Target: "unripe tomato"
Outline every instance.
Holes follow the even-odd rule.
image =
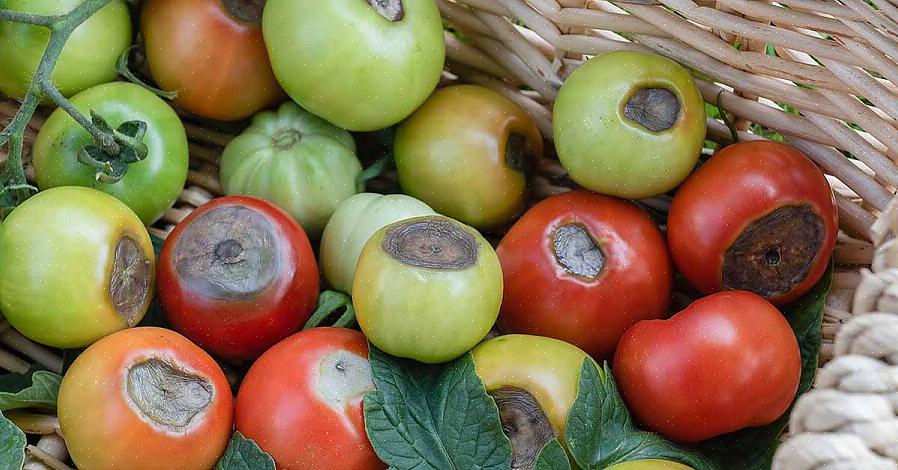
[[[671,263],[663,236],[649,216],[632,203],[584,191],[576,191],[547,198],[526,212],[507,233],[496,250],[503,268],[505,290],[498,325],[502,331],[547,336],[567,341],[581,348],[597,359],[609,358],[625,330],[640,320],[661,318],[667,314],[671,296],[672,282]]]
[[[649,320],[638,323],[626,331],[618,346],[614,361],[614,374],[624,399],[635,418],[648,429],[680,442],[696,442],[748,427],[762,426],[773,422],[785,413],[795,397],[801,374],[801,357],[795,334],[782,314],[763,298],[746,291],[726,291],[697,300],[668,320]]]
[[[835,242],[838,229],[838,214],[832,191],[823,173],[799,151],[785,144],[763,141],[750,141],[727,146],[708,161],[679,188],[671,205],[668,221],[668,242],[676,266],[695,287],[706,294],[727,289],[752,291],[779,305],[795,300],[812,288],[826,270]]]

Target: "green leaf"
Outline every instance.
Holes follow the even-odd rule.
[[[367,434],[378,456],[389,466],[398,470],[453,469],[474,470],[478,469],[503,470],[510,468],[512,456],[511,444],[503,432],[498,410],[494,400],[488,395],[482,382],[475,372],[472,355],[468,353],[448,364],[429,366],[409,360],[391,357],[371,345],[369,355],[376,391],[367,393],[364,399],[364,414]]]
[[[17,391],[6,391],[0,392],[0,410],[9,410],[23,408],[36,408],[55,409],[59,387],[62,379],[60,375],[44,370],[37,370],[32,373],[27,386]],[[22,384],[18,379],[4,379],[5,386],[15,382]]]
[[[659,435],[638,429],[633,422],[617,388],[608,365],[604,365],[604,380],[593,360],[585,359],[582,366],[578,388],[578,396],[570,410],[565,432],[565,437],[568,447],[578,466],[586,470],[599,470],[621,462],[651,459],[658,459],[676,461],[690,466],[696,470],[716,470],[714,463],[700,454],[672,443]]]
[[[20,470],[24,464],[25,456],[25,449],[27,442],[25,433],[0,413],[0,470]]]
[[[791,410],[791,405],[789,410],[775,422],[763,427],[745,429],[711,439],[700,444],[699,448],[723,468],[735,470],[766,470],[770,468],[775,451],[788,421]],[[810,389],[816,372],[822,340],[822,325],[825,302],[832,283],[832,262],[830,267],[813,289],[799,299],[782,309],[784,315],[795,332],[801,352],[802,370],[796,398]]]
[[[326,320],[340,309],[345,309],[343,312],[331,326],[349,328],[355,323],[355,314],[351,297],[343,292],[328,290],[320,293],[318,301],[318,306],[304,326],[303,330],[325,325]]]
[[[392,153],[387,153],[361,172],[357,178],[357,184],[360,190],[364,190],[365,183],[369,180],[379,177],[391,169],[395,168],[395,161]]]
[[[239,431],[235,431],[230,440],[227,448],[223,456],[213,469],[218,470],[275,470],[275,463],[272,457],[261,449],[254,441],[243,436]]]
[[[540,452],[535,463],[534,470],[571,470],[569,459],[561,443],[555,438],[546,443]]]

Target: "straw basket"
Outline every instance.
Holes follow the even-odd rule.
[[[649,51],[669,57],[692,69],[705,100],[733,114],[741,140],[780,138],[803,151],[826,172],[835,190],[842,227],[834,255],[836,271],[824,318],[824,341],[816,389],[802,397],[794,410],[787,440],[776,456],[774,469],[898,469],[898,356],[898,241],[891,240],[898,231],[898,203],[892,203],[898,180],[898,2],[883,0],[694,1],[690,0],[635,1],[563,0],[435,0],[451,30],[446,32],[447,62],[444,84],[458,81],[482,85],[496,90],[518,103],[535,118],[546,140],[552,141],[551,107],[564,79],[589,57],[613,50]],[[169,210],[150,232],[162,238],[194,208],[221,194],[217,163],[222,148],[238,131],[184,117],[192,151],[188,184],[175,207]],[[574,188],[556,159],[546,158],[531,186],[536,200]],[[723,145],[731,143],[731,133],[720,118],[708,117],[708,139]],[[0,98],[0,119],[13,115],[17,104]],[[39,111],[27,130],[32,138],[49,111]],[[663,213],[670,200],[655,198],[641,203]],[[374,180],[368,190],[379,190]]]

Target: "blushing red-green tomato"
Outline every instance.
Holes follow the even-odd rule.
[[[375,453],[366,435],[362,400],[365,394],[374,389],[365,336],[355,330],[325,327],[306,330],[284,339],[266,352],[253,364],[241,384],[236,403],[236,429],[255,442],[274,458],[278,469],[289,470],[319,469],[373,470],[386,468]]]
[[[139,469],[144,470],[207,470],[213,467],[225,451],[233,425],[233,397],[224,373],[207,353],[174,331],[153,327],[141,327],[119,332],[102,339],[78,356],[63,378],[58,395],[59,422],[71,457],[78,468],[85,470]]]
[[[132,43],[132,32],[130,16],[125,1],[115,0],[101,9],[76,28],[66,42],[52,74],[52,82],[64,96],[70,96],[90,87],[115,80],[117,76],[116,63],[119,57]],[[47,28],[0,20],[0,94],[21,100],[26,93],[49,40],[50,32]],[[82,4],[86,0],[7,0],[0,3],[0,7],[12,11],[53,16],[67,13]]]
[[[154,283],[154,251],[146,229],[138,217],[120,201],[95,189],[79,187],[61,187],[40,192],[13,210],[0,227],[0,310],[13,327],[26,336],[40,343],[61,348],[84,347],[109,334],[135,325],[142,319],[151,301]]]
[[[265,111],[256,115],[248,128],[225,147],[221,158],[220,177],[225,193],[255,196],[270,201],[289,213],[301,224],[311,239],[320,237],[326,223],[341,202],[358,191],[357,177],[363,169],[355,154],[355,142],[349,133],[304,110],[292,102],[286,102],[276,111]]]
[[[556,436],[562,443],[570,409],[577,397],[580,375],[584,360],[590,358],[585,352],[567,342],[545,337],[513,334],[492,338],[477,345],[472,352],[475,368],[487,391],[495,400],[499,409],[504,431],[511,441],[513,450],[513,468],[531,468],[544,444]]]
[[[498,259],[490,244],[474,229],[452,219],[439,215],[418,217],[397,222],[380,229],[369,239],[362,251],[353,280],[353,303],[359,325],[371,343],[389,354],[428,363],[442,363],[457,358],[483,339],[495,322],[502,300],[502,274]]]
[[[394,222],[414,217],[434,214],[433,210],[426,204],[412,197],[401,194],[383,195],[372,193],[359,193],[345,200],[339,205],[325,227],[320,246],[320,260],[323,274],[333,288],[351,294],[353,278],[359,257],[366,242],[379,229]]]
[[[693,470],[692,467],[676,462],[665,460],[649,459],[647,460],[641,460],[624,462],[607,467],[605,470]]]
[[[693,171],[703,146],[706,130],[706,118],[703,99],[689,72],[675,62],[661,56],[629,51],[616,51],[594,57],[575,71],[565,82],[558,94],[554,107],[553,130],[559,159],[574,181],[592,191],[624,198],[644,198],[664,193],[674,188]]]
[[[240,0],[150,0],[143,3],[141,18],[141,29],[146,51],[148,65],[153,77],[162,89],[178,91],[173,101],[184,109],[203,117],[222,120],[244,119],[265,107],[284,99],[284,93],[275,79],[264,43],[260,22],[264,2]]]
[[[524,110],[497,92],[480,86],[460,85],[438,89],[413,115],[399,126],[395,140],[394,153],[400,184],[405,192],[427,203],[438,212],[480,229],[495,229],[507,223],[522,211],[526,196],[528,171],[536,165],[543,152],[542,138],[534,121]]]
[[[371,131],[386,128],[404,119],[423,103],[436,87],[443,69],[445,54],[444,34],[440,14],[433,0],[268,0],[264,9],[262,24],[265,41],[276,77],[290,97],[306,109],[342,128],[354,131]]]
[[[183,124],[172,108],[159,97],[140,86],[125,82],[116,82],[96,86],[80,93],[70,100],[73,106],[87,116],[92,110],[102,115],[114,129],[126,121],[140,120],[148,125],[143,141],[148,146],[148,154],[143,161],[129,164],[127,172],[120,181],[113,183],[98,182],[95,169],[78,162],[78,155],[85,146],[94,142],[90,134],[62,109],[57,109],[42,126],[33,147],[35,178],[40,189],[71,185],[93,187],[114,196],[129,206],[149,226],[174,204],[183,189],[187,177],[189,156],[187,138]]]

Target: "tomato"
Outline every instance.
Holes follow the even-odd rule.
[[[439,89],[408,119],[399,126],[395,139],[394,154],[400,184],[405,192],[429,204],[438,212],[480,229],[498,228],[522,212],[527,188],[527,171],[536,166],[543,150],[542,138],[536,124],[526,112],[511,101],[493,90],[473,85],[459,85]]]
[[[559,340],[544,337],[514,334],[501,336],[483,342],[474,348],[472,352],[476,370],[488,393],[494,398],[499,409],[504,431],[511,441],[513,452],[513,468],[532,468],[540,450],[550,439],[557,438],[564,443],[565,429],[570,409],[577,397],[580,374],[584,360],[589,357],[585,352],[572,345]]]
[[[294,332],[308,320],[316,304],[319,284],[318,270],[309,240],[298,224],[287,214],[268,202],[245,196],[230,196],[212,200],[194,211],[176,227],[166,240],[161,252],[157,278],[161,305],[172,327],[211,352],[225,357],[247,359],[256,357],[272,345]]]
[[[119,332],[100,340],[78,356],[63,378],[58,395],[59,422],[72,460],[81,469],[205,470],[212,468],[224,452],[230,436],[233,422],[233,397],[223,372],[208,354],[182,336],[170,330],[152,327],[140,327]]]
[[[51,81],[64,96],[70,96],[92,86],[111,81],[117,77],[116,64],[119,57],[132,43],[131,19],[125,1],[114,0],[97,12],[74,30],[63,48],[52,74]],[[50,31],[46,28],[0,20],[0,93],[20,100],[24,97],[50,38]],[[2,8],[13,11],[51,16],[65,14],[82,4],[86,0],[4,0]]]
[[[323,274],[333,288],[351,294],[353,277],[359,257],[366,242],[377,230],[391,223],[418,216],[434,214],[433,210],[426,204],[414,198],[402,194],[386,195],[371,193],[361,193],[344,200],[338,207],[326,225],[321,241],[320,258]]]
[[[174,102],[185,109],[203,117],[222,120],[235,120],[245,118],[266,107],[283,99],[284,94],[274,76],[263,40],[261,25],[261,9],[265,2],[248,2],[244,0],[150,0],[143,3],[141,18],[141,31],[144,39],[148,65],[152,76],[162,89],[178,91]]]
[[[614,374],[624,399],[635,418],[650,430],[680,442],[695,442],[748,427],[762,426],[773,422],[786,412],[797,391],[801,370],[800,352],[794,332],[780,312],[763,298],[746,291],[726,291],[697,300],[668,320],[649,320],[638,323],[626,332],[619,343],[614,360]]]
[[[274,458],[278,469],[338,468],[348,470],[381,469],[386,467],[377,457],[366,435],[362,401],[365,394],[374,390],[366,340],[362,334],[354,330],[335,328],[314,328],[296,334],[282,341],[263,354],[252,366],[241,384],[236,403],[236,426],[238,431],[254,441]]]
[[[113,332],[136,325],[143,317],[151,301],[154,283],[154,253],[148,233],[138,217],[126,206],[114,198],[94,189],[77,187],[61,187],[37,193],[12,211],[0,228],[0,308],[10,324],[24,335],[40,343],[61,348],[84,347]]]
[[[606,470],[693,470],[692,467],[687,466],[680,463],[666,460],[648,459],[646,460],[630,461],[617,464],[606,468]]]
[[[444,35],[439,11],[432,0],[267,0],[261,24],[275,75],[290,97],[306,109],[342,128],[354,131],[371,131],[386,128],[404,119],[424,102],[437,85],[443,69],[445,53]]]
[[[625,330],[640,320],[661,318],[666,316],[671,297],[672,281],[671,262],[662,235],[650,217],[632,203],[583,191],[577,191],[551,197],[534,206],[512,227],[499,244],[497,251],[503,270],[505,291],[498,325],[502,331],[548,336],[572,343],[598,359],[610,358],[618,341]]]
[[[713,157],[682,185],[673,199],[668,217],[668,242],[676,266],[695,287],[706,293],[729,289],[752,291],[779,305],[795,300],[813,287],[827,268],[838,230],[838,214],[832,191],[823,173],[798,150],[781,143],[756,141],[736,144],[725,148]]]
[[[629,51],[616,51],[597,56],[578,68],[565,82],[558,94],[554,107],[553,129],[559,159],[574,181],[592,191],[625,198],[642,198],[662,194],[676,187],[693,171],[703,146],[706,130],[706,118],[703,99],[689,72],[678,64],[664,57]]]
[[[423,216],[396,222],[378,230],[367,242],[362,251],[353,280],[353,303],[359,325],[371,343],[389,354],[428,363],[447,362],[463,354],[485,337],[498,316],[502,295],[502,275],[499,262],[491,246],[476,230],[444,216]]]
[[[276,112],[268,111],[258,114],[246,130],[226,146],[221,157],[220,177],[226,194],[245,194],[269,200],[288,212],[301,223],[306,232],[314,239],[319,238],[326,223],[340,202],[356,193],[358,188],[357,178],[362,169],[355,153],[355,142],[350,134],[305,111],[291,101],[282,105]]]
[[[72,185],[94,187],[118,198],[130,207],[149,226],[174,204],[181,192],[186,181],[189,155],[185,129],[178,116],[162,99],[140,86],[124,82],[117,82],[97,86],[84,91],[72,98],[70,103],[87,116],[92,111],[100,113],[114,129],[126,121],[140,120],[148,124],[144,142],[148,148],[148,156],[142,161],[130,164],[124,177],[116,183],[102,183],[97,181],[94,169],[78,161],[78,155],[85,145],[93,143],[91,135],[62,109],[55,110],[41,128],[33,146],[35,178],[40,189]]]

